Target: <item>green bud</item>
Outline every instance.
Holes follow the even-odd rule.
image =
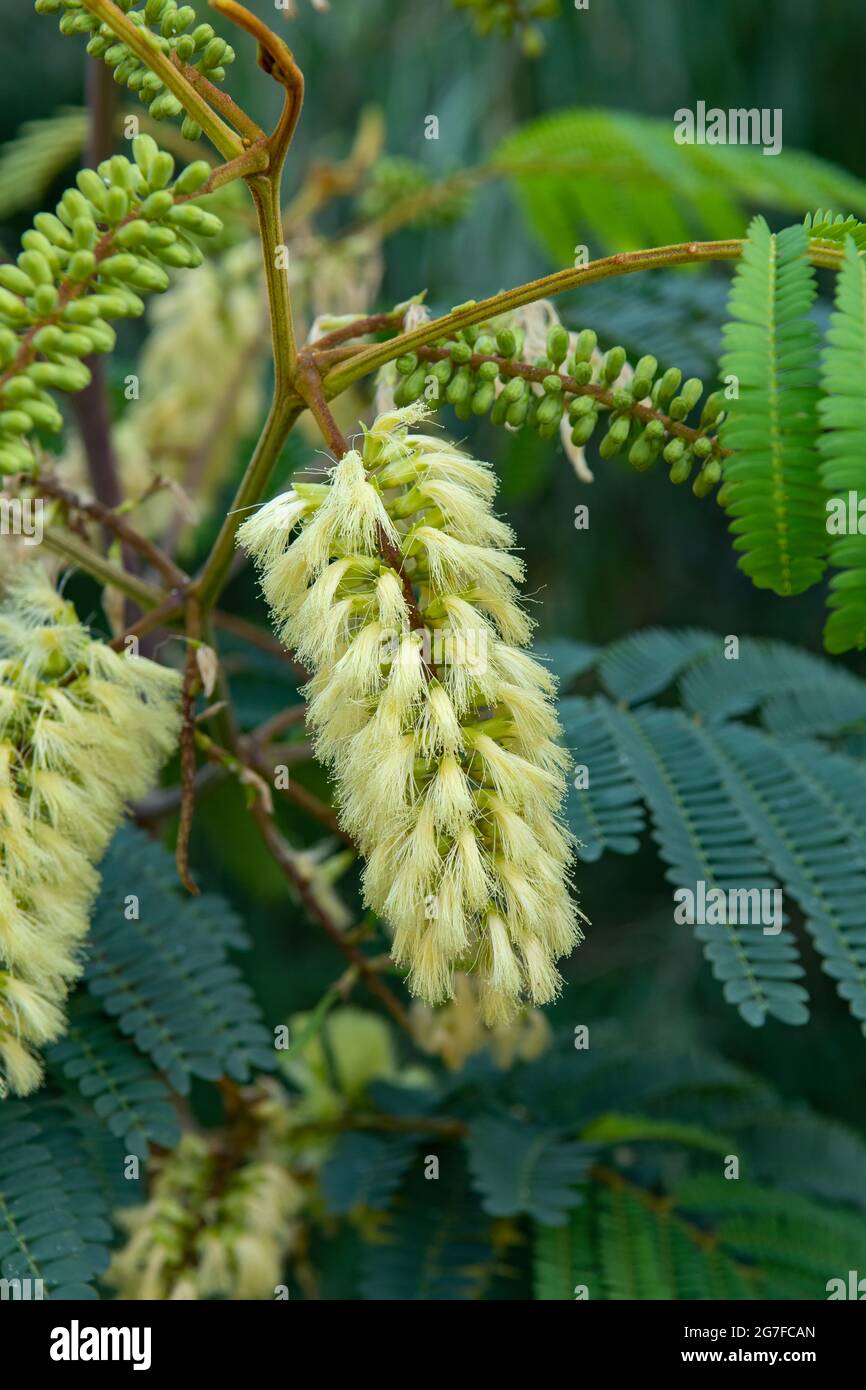
[[[426,367],[422,364],[411,374],[400,383],[395,392],[395,403],[401,406],[410,404],[419,399],[424,393],[426,382]]]
[[[463,341],[458,341],[450,346],[450,354],[452,362],[459,365],[466,363],[472,358],[472,347],[467,343]]]
[[[693,462],[691,451],[684,450],[681,457],[673,463],[670,469],[669,478],[670,482],[675,485],[681,485],[687,481],[691,473]]]
[[[583,446],[588,442],[594,431],[598,421],[598,412],[594,409],[589,413],[585,414],[578,420],[573,429],[571,435],[572,442],[578,446]]]
[[[507,423],[514,428],[520,428],[525,424],[529,412],[530,398],[529,392],[525,392],[521,397],[511,402],[507,409],[506,416]]]
[[[588,362],[593,352],[597,346],[597,335],[592,329],[585,329],[580,332],[577,337],[574,356],[576,362]]]
[[[1,264],[0,269],[0,286],[17,295],[26,297],[34,292],[35,284],[27,274],[19,268],[10,264]]]
[[[116,344],[116,334],[114,330],[108,323],[100,320],[86,327],[86,336],[90,343],[92,352],[106,354],[112,352]]]
[[[592,397],[588,396],[580,396],[573,398],[569,406],[569,418],[573,424],[581,418],[596,411],[597,407]]]
[[[139,260],[136,269],[129,278],[129,282],[137,289],[150,293],[162,293],[169,287],[170,277],[163,267],[150,261]]]
[[[149,108],[151,116],[156,120],[168,119],[179,114],[183,108],[179,100],[171,92],[165,91],[154,99]]]
[[[679,395],[671,401],[668,412],[674,420],[683,420],[697,403],[703,391],[703,382],[698,378],[690,378],[685,382]]]
[[[560,375],[553,373],[546,376],[541,384],[545,394],[554,395],[558,395],[562,393],[563,383]]]
[[[653,419],[646,424],[644,432],[647,438],[656,441],[662,441],[665,436],[665,427],[661,420]]]
[[[699,498],[706,496],[721,479],[722,469],[721,462],[717,459],[713,459],[705,463],[694,482],[692,490],[695,496]]]
[[[63,424],[63,416],[51,402],[31,399],[25,402],[23,408],[33,426],[55,432],[59,431]]]
[[[547,355],[552,364],[557,368],[565,359],[569,350],[569,333],[562,324],[555,324],[549,331],[547,339]]]
[[[593,368],[591,363],[587,361],[576,362],[571,374],[577,385],[586,385],[591,382],[593,375]]]
[[[396,360],[395,365],[397,372],[404,376],[409,376],[416,370],[418,363],[418,358],[416,353],[409,353],[403,355]]]
[[[630,390],[624,386],[613,391],[612,402],[614,409],[619,410],[628,410],[634,403],[634,398]]]
[[[63,321],[73,324],[88,324],[97,319],[100,313],[100,309],[97,300],[104,297],[95,295],[71,301],[64,308],[62,316]]]
[[[29,415],[21,410],[5,410],[0,412],[0,432],[19,435],[29,433],[32,427],[32,423]]]
[[[55,311],[59,297],[58,292],[54,285],[43,284],[37,287],[32,298],[32,307],[38,318],[46,318]]]
[[[106,207],[107,189],[103,179],[91,169],[82,169],[76,176],[76,183],[82,195],[98,212],[103,213]]]
[[[713,445],[711,440],[705,436],[701,436],[694,441],[692,448],[696,458],[703,461],[710,457],[713,451]]]
[[[471,406],[472,412],[476,415],[486,414],[495,401],[495,387],[491,381],[484,381],[472,395]]]
[[[7,366],[16,356],[19,346],[19,340],[17,334],[10,328],[0,325],[0,365]]]
[[[494,401],[490,411],[490,421],[495,425],[503,425],[506,420],[507,413],[509,406],[509,402],[505,399],[504,392],[500,392]]]
[[[631,389],[635,399],[641,402],[650,392],[658,367],[657,359],[649,354],[641,357],[636,365]]]
[[[660,380],[656,382],[653,392],[653,404],[663,404],[669,401],[676,393],[682,379],[682,374],[679,368],[668,368]]]
[[[173,177],[175,164],[172,156],[163,151],[159,151],[150,162],[147,177],[147,184],[151,191],[157,191],[166,187]]]
[[[446,399],[450,405],[456,406],[466,403],[469,397],[473,380],[471,372],[464,366],[457,371],[449,383],[446,390]]]
[[[173,194],[165,190],[160,190],[149,195],[144,201],[141,207],[141,213],[144,218],[150,221],[158,221],[164,219],[174,207]]]
[[[510,329],[505,328],[498,331],[496,335],[496,345],[498,354],[506,358],[511,358],[515,356],[517,351],[517,340],[514,332]]]
[[[114,237],[115,244],[124,249],[136,250],[145,245],[150,243],[150,234],[153,229],[150,224],[141,219],[126,223],[123,227],[118,229]]]
[[[489,356],[494,354],[496,349],[496,344],[494,338],[485,333],[478,336],[475,342],[474,349],[475,353],[484,356]]]
[[[537,421],[539,426],[557,426],[563,414],[563,403],[561,395],[553,394],[542,397],[537,406]]]
[[[149,135],[141,134],[132,141],[132,149],[135,160],[143,174],[147,177],[150,166],[153,160],[159,153],[159,147],[156,141]]]
[[[18,375],[7,380],[0,389],[4,402],[17,403],[34,396],[37,389],[26,375]]]
[[[69,231],[64,225],[59,218],[52,214],[43,212],[37,214],[34,219],[34,226],[41,233],[54,245],[66,250],[73,249],[73,239]]]
[[[62,363],[46,362],[36,362],[27,367],[27,373],[38,386],[50,387],[68,392],[75,392],[85,389],[91,379],[90,370],[81,362],[66,362]]]
[[[216,35],[207,45],[201,59],[201,66],[204,68],[211,68],[219,66],[225,53],[227,46],[226,41]]]
[[[432,375],[440,385],[446,385],[451,378],[453,370],[453,366],[450,360],[446,358],[428,365],[428,375]]]
[[[497,363],[492,361],[486,361],[481,363],[478,369],[478,375],[481,381],[489,383],[497,379],[499,372],[499,367]]]
[[[99,272],[101,276],[111,279],[119,279],[126,280],[130,279],[137,269],[140,263],[138,257],[129,252],[122,252],[110,256],[99,263]]]
[[[627,416],[620,416],[612,422],[606,434],[599,445],[600,456],[606,459],[613,457],[621,451],[628,439],[631,427],[631,419]]]
[[[663,451],[663,457],[666,462],[672,465],[680,461],[686,450],[685,442],[677,436],[673,436],[668,442]]]
[[[601,375],[603,380],[608,383],[612,383],[619,376],[626,361],[626,352],[622,346],[615,346],[605,354],[601,369]]]
[[[31,322],[32,316],[29,309],[21,300],[4,288],[0,288],[0,313],[12,322],[18,324],[27,324]]]
[[[38,351],[44,353],[56,353],[62,350],[64,338],[63,330],[55,325],[46,325],[34,334],[33,343]]]
[[[206,160],[198,160],[187,166],[178,177],[175,183],[174,191],[176,195],[186,195],[196,192],[209,178],[212,172],[211,166]]]
[[[222,230],[222,221],[216,216],[193,204],[174,205],[168,214],[168,220],[173,224],[203,236],[218,235]]]
[[[17,258],[18,268],[37,284],[54,285],[54,273],[51,263],[41,252],[28,250],[21,253]]]
[[[72,225],[72,229],[74,248],[78,249],[89,250],[94,247],[98,239],[98,234],[96,224],[88,218],[77,218]]]
[[[67,267],[67,273],[70,279],[75,282],[82,282],[89,278],[94,272],[96,267],[96,258],[92,251],[86,250],[79,250],[71,257]]]
[[[700,419],[701,426],[714,425],[724,410],[724,398],[722,392],[714,392],[709,395],[704,403]]]
[[[112,186],[107,193],[105,207],[105,215],[107,222],[113,225],[122,221],[129,211],[129,198],[127,193],[123,188]]]
[[[515,376],[510,379],[503,389],[502,396],[509,404],[522,398],[528,392],[528,385],[525,379],[519,376]]]
[[[196,142],[201,138],[202,132],[201,126],[189,116],[185,116],[181,126],[181,133],[185,139],[192,142]],[[178,45],[178,52],[180,49],[180,45]]]
[[[630,464],[636,471],[643,472],[650,468],[658,455],[659,450],[657,442],[647,438],[645,430],[634,442],[629,450],[628,459]]]

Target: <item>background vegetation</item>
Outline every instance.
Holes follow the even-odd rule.
[[[379,1030],[346,1009],[339,954],[311,925],[263,848],[236,782],[217,780],[199,800],[191,849],[192,873],[225,903],[180,907],[169,861],[153,863],[166,898],[166,931],[185,923],[229,949],[248,943],[235,959],[261,1010],[246,1036],[234,978],[216,983],[241,1031],[212,1060],[154,1058],[161,1076],[205,1128],[223,1118],[207,1078],[224,1073],[245,1085],[269,1055],[267,1029],[315,1010],[312,1026],[294,1023],[295,1053],[280,1065],[308,1129],[274,1142],[306,1193],[284,1278],[294,1298],[568,1298],[584,1283],[593,1297],[823,1297],[826,1280],[866,1266],[863,1034],[813,955],[803,951],[814,1024],[752,1028],[724,1000],[690,928],[673,926],[663,830],[656,847],[630,792],[608,798],[615,852],[589,856],[578,873],[588,939],[566,966],[567,990],[547,1015],[551,1033],[505,1069],[483,1053],[455,1072],[411,1042],[355,982],[350,1007],[380,1014]],[[346,160],[365,107],[380,111],[387,154],[416,161],[432,180],[521,155],[542,173],[468,180],[460,218],[402,228],[386,238],[380,281],[375,249],[359,252],[373,297],[346,305],[361,279],[351,242],[319,288],[318,311],[390,307],[427,287],[434,314],[569,263],[569,246],[586,242],[591,256],[666,240],[666,224],[703,237],[741,234],[755,210],[777,229],[821,205],[866,216],[866,187],[857,112],[866,15],[854,0],[828,8],[782,0],[703,7],[676,0],[617,0],[540,25],[551,41],[531,60],[515,40],[476,35],[464,10],[392,0],[334,0],[327,15],[301,1],[289,37],[307,77],[307,102],[285,182],[290,197],[310,163]],[[632,694],[595,677],[593,651],[655,626],[777,640],[821,652],[822,588],[786,602],[751,587],[731,552],[725,519],[715,503],[588,454],[597,481],[583,484],[557,445],[446,415],[443,419],[501,474],[500,504],[519,534],[539,612],[539,650],[552,654],[572,693],[674,709],[682,662],[657,645],[639,652],[642,671],[661,662],[662,674]],[[626,278],[576,292],[557,304],[564,321],[713,381],[730,273],[725,267]],[[12,142],[26,124],[83,104],[83,50],[21,3],[3,21],[9,61],[0,99],[0,135]],[[802,718],[801,699],[827,703],[831,667],[803,676],[791,650],[769,655],[750,701],[722,717],[790,736],[826,739],[859,777],[866,717],[859,681],[844,689],[850,703],[835,721]],[[785,156],[730,161],[723,173],[686,177],[665,152],[674,109],[706,104],[782,108]],[[32,189],[0,162],[0,241],[10,254],[28,218],[67,182],[81,136],[69,124],[45,135],[45,174]],[[300,698],[290,665],[224,639],[241,719],[251,728]],[[49,1096],[60,1108],[25,1125],[45,1099],[13,1103],[26,1140],[50,1155],[71,1122],[61,1100],[88,1071],[72,1038],[57,1047]],[[255,400],[213,479],[214,507],[186,539],[186,564],[202,558],[242,470],[261,417]],[[119,1146],[171,1148],[179,1137],[171,1095],[142,1094],[143,1119],[126,1113],[111,1126]],[[265,125],[275,118],[274,97],[240,41],[230,89]],[[369,179],[322,209],[316,234],[336,238],[375,205]],[[134,369],[147,324],[128,329],[108,367],[113,407],[122,422],[124,377]],[[134,855],[150,853],[141,831],[129,830],[105,876],[104,900],[116,901]],[[235,578],[222,606],[265,627],[251,572]],[[860,785],[838,840],[859,871],[866,838]],[[322,830],[290,803],[279,814],[288,839],[298,847],[319,844]],[[130,1193],[117,1179],[114,1150],[92,1209],[99,1222]],[[279,466],[280,479],[313,462],[319,441],[296,431]],[[550,140],[587,157],[576,173],[543,174]],[[57,1286],[99,1285],[100,1254],[56,1274]],[[84,614],[96,608],[99,592],[78,575],[67,590]],[[305,760],[291,775],[323,797],[324,773]],[[5,1111],[0,1114],[0,1164],[20,1151]],[[168,843],[172,815],[142,814],[141,825]],[[592,734],[577,703],[566,706],[577,747]],[[348,867],[338,891],[359,915],[356,868]],[[99,1225],[79,1243],[102,1250],[117,1238]],[[740,1155],[742,1182],[723,1182],[724,1155]],[[666,820],[647,779],[639,787],[659,828]],[[788,689],[797,706],[774,716],[765,703]],[[821,273],[818,317],[826,318],[833,283]],[[426,1154],[440,1155],[440,1183],[424,1181]],[[838,174],[794,159],[795,149],[831,162]],[[92,1156],[99,1132],[81,1120],[80,1141]],[[590,504],[590,530],[574,530],[577,503]],[[364,395],[353,393],[343,425],[368,407]],[[438,115],[439,141],[424,140],[424,118]],[[575,1048],[575,1027],[589,1026],[589,1051]],[[563,112],[563,127],[538,127],[539,118]],[[68,1228],[80,1227],[79,1199],[72,1197]],[[275,24],[271,5],[253,0],[250,7]],[[832,665],[863,673],[861,655]],[[372,926],[363,950],[386,948]],[[82,991],[77,1026],[86,1023],[89,994]],[[135,1041],[135,1020],[111,1008]],[[95,965],[88,991],[101,993]],[[718,818],[731,824],[720,792]]]

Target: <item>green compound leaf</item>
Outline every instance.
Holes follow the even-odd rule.
[[[214,895],[182,899],[176,888],[176,870],[171,856],[141,832],[126,826],[115,838],[102,865],[103,883],[92,922],[92,949],[84,978],[90,991],[121,1029],[183,1095],[188,1093],[193,1075],[215,1081],[224,1075],[245,1084],[257,1070],[272,1070],[275,1064],[272,1043],[250,989],[227,953],[229,948],[247,945],[238,920],[225,901]]]
[[[818,329],[807,315],[815,299],[815,274],[807,258],[808,236],[803,225],[772,234],[763,218],[753,219],[728,301],[733,320],[724,327],[720,375],[737,389],[719,433],[723,445],[735,453],[723,462],[724,485],[718,497],[731,518],[736,550],[743,552],[739,565],[759,588],[769,588],[783,596],[801,593],[819,580],[824,570],[827,541],[824,494],[815,465],[818,424]]]
[[[824,429],[818,445],[823,457],[821,481],[840,509],[846,525],[841,535],[836,531],[830,550],[830,563],[838,572],[831,580],[828,602],[829,615],[824,634],[826,648],[835,654],[866,646],[866,537],[857,530],[848,535],[849,494],[854,493],[856,523],[859,496],[866,495],[866,267],[852,235],[844,236],[844,259],[836,281],[835,305],[822,358],[821,378],[825,394],[818,408]],[[828,510],[826,527],[831,528],[831,516]]]

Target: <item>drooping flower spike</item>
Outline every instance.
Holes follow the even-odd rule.
[[[95,866],[122,817],[124,804],[147,793],[176,741],[179,725],[178,675],[140,657],[122,656],[91,637],[74,612],[35,565],[27,565],[0,603],[0,1093],[28,1094],[39,1085],[42,1070],[35,1049],[58,1038],[64,1030],[64,999],[79,971],[90,906],[99,881]]]
[[[380,416],[366,435],[362,451],[347,452],[323,483],[300,483],[246,520],[238,537],[260,566],[263,588],[283,640],[314,673],[306,692],[317,751],[337,780],[341,820],[365,855],[365,900],[391,925],[395,960],[408,969],[410,990],[433,1004],[452,997],[454,969],[478,972],[481,1012],[489,1023],[508,1018],[523,1001],[550,1002],[561,985],[555,962],[580,940],[579,913],[569,891],[571,842],[559,818],[569,756],[557,743],[553,677],[524,650],[533,629],[516,591],[524,566],[512,552],[513,532],[492,513],[495,473],[442,438],[408,432],[427,412],[414,405]],[[382,537],[401,555],[401,575],[381,557]],[[402,578],[410,581],[414,603],[408,602]]]

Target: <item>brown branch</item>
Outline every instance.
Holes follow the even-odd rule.
[[[107,644],[113,650],[122,651],[126,645],[128,638],[143,636],[177,619],[184,611],[184,596],[174,591],[161,603],[148,611],[124,633],[120,635]]]
[[[308,346],[307,350],[317,356],[324,349],[329,349],[374,332],[390,329],[399,330],[403,324],[404,315],[399,312],[391,311],[369,315],[342,326],[323,335]]]
[[[67,507],[98,522],[119,537],[127,547],[142,556],[172,589],[183,589],[190,583],[189,576],[164,554],[156,544],[137,531],[111,505],[107,505],[102,499],[86,500],[80,497],[56,478],[41,476],[37,485],[41,491],[60,501]]]
[[[181,799],[176,851],[176,863],[180,879],[187,891],[198,896],[200,891],[191,876],[188,863],[189,845],[194,813],[197,768],[196,751],[195,702],[201,684],[197,658],[197,649],[201,631],[201,614],[196,602],[191,600],[187,602],[186,619],[187,649],[184,673],[182,702],[183,720],[180,741],[181,785]]]
[[[263,839],[272,857],[284,876],[297,892],[311,918],[318,924],[333,943],[356,968],[367,986],[401,1028],[413,1036],[413,1029],[408,1013],[400,1002],[378,975],[362,952],[345,939],[343,932],[330,918],[316,898],[305,878],[299,873],[286,844],[264,807],[257,800],[252,807],[252,812]]]
[[[498,367],[501,375],[509,378],[520,377],[529,381],[541,383],[550,375],[557,375],[552,369],[533,367],[528,364],[497,356],[476,353],[464,364],[475,372],[484,362],[494,362]],[[666,431],[691,443],[704,436],[704,430],[687,426],[673,419],[660,410],[634,402],[625,412],[644,422],[659,420],[664,426]],[[610,388],[591,383],[581,384],[569,375],[559,373],[564,394],[593,397],[611,410],[615,408],[613,403],[614,391]],[[436,361],[451,357],[449,348],[423,347],[416,350],[416,354],[421,360]],[[719,457],[728,457],[733,451],[722,448],[715,439],[711,439],[714,454]]]

